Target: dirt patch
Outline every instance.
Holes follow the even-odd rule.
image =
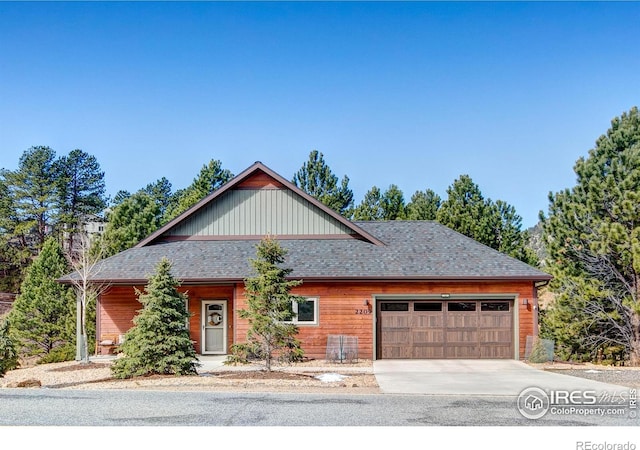
[[[93,370],[103,368],[110,368],[112,364],[104,363],[91,363],[87,364],[79,363],[70,365],[52,368],[48,371],[55,372],[67,372],[83,370]]]
[[[269,371],[234,371],[232,372],[213,372],[207,375],[218,377],[225,379],[246,380],[258,380],[262,381],[267,380],[279,380],[306,381],[315,377],[314,375],[275,371],[267,372]]]

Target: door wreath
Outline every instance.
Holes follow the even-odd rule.
[[[217,326],[221,324],[223,319],[222,320],[222,315],[216,312],[209,315],[209,317],[208,324],[212,326]]]

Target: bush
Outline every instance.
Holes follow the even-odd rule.
[[[248,364],[252,361],[260,360],[262,359],[259,353],[259,349],[256,345],[248,343],[239,343],[231,346],[230,354],[228,355],[226,360],[224,363],[225,365],[244,364]]]
[[[177,290],[178,282],[171,274],[171,262],[164,257],[157,266],[155,274],[150,277],[144,292],[138,292],[139,300],[144,307],[133,320],[134,326],[126,333],[124,343],[119,347],[124,355],[112,364],[112,374],[117,378],[128,378],[158,374],[163,375],[196,375],[198,366],[196,354],[188,331],[185,327],[185,322],[189,317],[189,313],[185,308],[185,295]]]
[[[76,354],[76,347],[72,344],[67,344],[55,348],[45,355],[37,361],[37,364],[46,364],[62,362],[71,361],[75,360]]]
[[[0,378],[8,371],[18,367],[18,354],[14,343],[9,334],[9,321],[6,319],[0,322]]]

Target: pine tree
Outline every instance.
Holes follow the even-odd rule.
[[[396,184],[391,184],[381,198],[381,204],[383,211],[383,220],[402,220],[406,218],[406,207],[403,193]]]
[[[42,247],[52,225],[55,214],[56,196],[56,191],[59,176],[55,169],[55,153],[51,148],[44,146],[36,146],[24,152],[19,161],[19,166],[17,170],[13,171],[2,169],[0,175],[7,190],[6,195],[11,198],[14,216],[12,232],[15,236],[23,240],[25,246],[30,244],[31,236],[35,241],[35,254]]]
[[[280,354],[281,359],[289,360],[301,358],[303,353],[296,337],[298,330],[297,326],[291,322],[294,316],[292,302],[304,302],[303,298],[291,294],[290,290],[294,287],[300,285],[301,281],[287,280],[287,276],[293,271],[288,268],[280,268],[280,264],[284,263],[287,252],[274,238],[266,237],[258,244],[256,258],[250,261],[255,273],[254,277],[245,280],[245,285],[247,300],[247,309],[239,310],[239,316],[249,321],[249,329],[247,335],[247,341],[258,357],[263,360],[267,371],[271,371],[271,367],[275,352]]]
[[[233,173],[226,169],[222,169],[222,163],[218,160],[210,160],[209,163],[203,166],[191,185],[184,189],[176,191],[172,196],[169,203],[166,205],[165,212],[161,220],[162,225],[167,223],[187,210],[219,188],[233,178]]]
[[[407,220],[436,220],[437,212],[442,202],[440,196],[430,189],[425,190],[427,191],[416,191],[407,205]]]
[[[54,168],[57,173],[57,218],[58,224],[65,234],[65,249],[71,254],[74,250],[73,242],[76,234],[82,230],[82,225],[93,216],[102,212],[106,205],[104,174],[96,158],[81,150],[77,149],[70,152],[68,156],[62,157],[55,162]]]
[[[365,195],[361,203],[355,208],[353,217],[355,220],[374,221],[384,220],[385,214],[384,208],[382,202],[382,194],[380,190],[377,186],[373,186]]]
[[[18,367],[18,353],[15,345],[10,335],[9,330],[10,327],[8,318],[0,321],[0,378],[8,371]]]
[[[155,273],[149,278],[148,283],[143,292],[138,292],[138,298],[143,307],[133,321],[135,325],[125,334],[125,340],[121,347],[124,356],[116,360],[112,366],[112,374],[118,378],[127,378],[157,374],[166,375],[191,375],[196,374],[197,363],[195,350],[190,338],[189,331],[185,324],[190,315],[185,306],[186,295],[177,290],[179,283],[171,274],[171,262],[164,257],[156,267]]]
[[[494,202],[490,199],[485,199],[478,185],[467,175],[462,175],[447,189],[448,197],[441,205],[436,214],[436,220],[444,225],[494,249],[530,264],[536,264],[536,259],[534,253],[527,249],[528,232],[520,230],[522,219],[516,212],[514,207],[501,200]]]
[[[554,278],[550,287],[562,299],[549,310],[547,326],[556,339],[595,357],[598,348],[608,346],[624,348],[633,365],[640,365],[640,114],[635,106],[628,112],[612,120],[610,129],[598,139],[586,158],[582,157],[576,163],[574,169],[577,176],[577,185],[550,196],[549,218],[542,217],[549,269]],[[563,328],[559,321],[572,316],[579,319],[580,328]]]
[[[25,279],[21,286],[21,293],[17,298],[9,314],[12,327],[12,334],[27,355],[46,355],[56,348],[73,342],[73,337],[69,332],[69,322],[74,320],[72,305],[75,306],[75,299],[72,290],[56,281],[70,270],[59,243],[52,236],[46,240],[41,252],[28,269]]]
[[[107,215],[108,222],[104,234],[99,237],[100,243],[95,247],[103,249],[105,257],[111,256],[134,246],[143,239],[158,229],[160,225],[159,205],[147,194],[143,192],[138,192],[125,199]]]
[[[334,175],[330,168],[325,162],[323,154],[316,150],[310,152],[309,159],[295,175],[292,181],[295,185],[333,210],[345,217],[350,218],[353,212],[353,191],[348,187],[349,179],[345,174],[338,186],[338,177]]]

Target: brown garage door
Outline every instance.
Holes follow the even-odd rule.
[[[377,338],[378,346],[377,358],[384,359],[466,359],[486,358],[505,359],[514,358],[513,333],[513,302],[508,300],[482,300],[442,301],[410,300],[379,301],[377,314],[378,320]]]

